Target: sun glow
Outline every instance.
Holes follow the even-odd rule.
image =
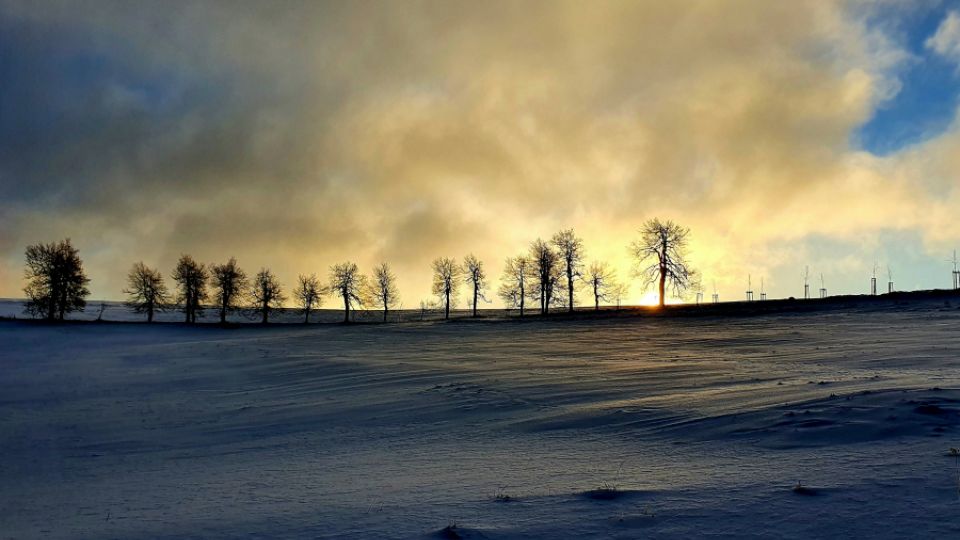
[[[656,291],[648,291],[642,295],[639,299],[637,299],[633,305],[640,306],[653,307],[659,305],[659,298]],[[686,302],[681,298],[675,298],[668,295],[665,304],[670,305],[682,304]]]
[[[655,306],[659,304],[658,293],[651,291],[646,293],[642,296],[638,302],[638,305],[645,306]]]

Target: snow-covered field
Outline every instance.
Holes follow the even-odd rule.
[[[117,324],[47,326],[15,321],[0,322],[0,538],[166,538],[170,537],[383,538],[444,537],[440,529],[456,524],[449,537],[482,538],[852,538],[957,538],[960,532],[957,458],[947,455],[960,441],[960,311],[941,302],[921,302],[907,309],[856,309],[747,317],[651,318],[299,326],[223,328]],[[792,491],[798,480],[809,490]]]

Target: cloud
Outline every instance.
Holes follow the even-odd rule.
[[[934,35],[927,39],[925,43],[926,47],[947,58],[956,62],[960,63],[960,15],[954,11],[950,11],[941,23]]]
[[[953,239],[942,224],[957,206],[953,186],[919,174],[948,166],[955,134],[906,154],[881,159],[850,149],[850,134],[899,88],[895,68],[909,56],[844,3],[712,2],[412,2],[148,3],[0,2],[0,71],[13,85],[0,96],[0,191],[5,197],[0,216],[0,295],[18,295],[21,252],[26,243],[72,235],[86,257],[97,296],[118,297],[124,271],[137,259],[169,269],[182,251],[216,263],[234,254],[245,267],[272,266],[286,283],[348,258],[368,268],[383,259],[397,266],[408,305],[428,295],[430,259],[476,252],[496,271],[503,258],[562,228],[575,227],[585,238],[591,255],[612,260],[624,278],[630,274],[625,248],[644,219],[659,215],[688,224],[694,230],[696,263],[721,282],[735,283],[748,267],[761,273],[794,256],[776,247],[782,242],[818,234],[848,240],[882,228],[917,229],[934,243]]]

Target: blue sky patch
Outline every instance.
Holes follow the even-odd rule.
[[[898,94],[888,101],[881,104],[872,118],[853,134],[852,146],[879,155],[887,155],[940,134],[951,124],[960,94],[960,75],[956,62],[944,58],[926,46],[927,39],[934,35],[941,23],[950,11],[960,11],[960,1],[950,1],[928,5],[911,13],[906,13],[900,10],[879,10],[868,18],[868,24],[881,26],[887,34],[899,40],[899,44],[916,58],[900,68],[898,75],[902,86]]]

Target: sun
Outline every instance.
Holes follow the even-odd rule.
[[[635,305],[649,307],[655,307],[659,306],[659,298],[656,291],[650,291],[643,294]],[[675,298],[668,296],[666,300],[665,304],[669,305],[682,304],[684,303],[683,299]]]
[[[638,305],[643,306],[658,306],[659,302],[658,296],[656,292],[651,291],[644,294],[639,300]]]

